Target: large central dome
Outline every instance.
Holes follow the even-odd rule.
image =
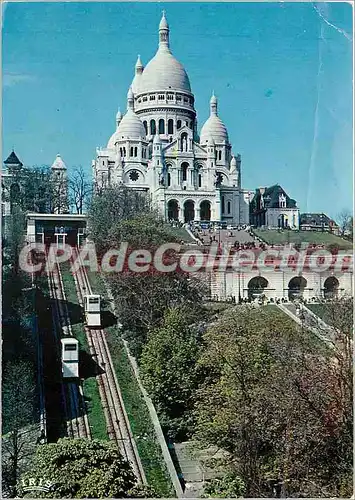
[[[159,26],[159,47],[157,53],[144,69],[140,79],[138,93],[154,92],[159,91],[183,91],[191,93],[191,89],[188,76],[183,66],[172,54],[169,47],[169,29],[164,13]]]
[[[139,87],[139,93],[175,90],[182,91],[191,92],[190,82],[187,74],[181,63],[172,55],[170,51],[158,50],[157,53],[144,69]]]

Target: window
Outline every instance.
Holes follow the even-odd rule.
[[[123,156],[126,156],[126,149],[127,148],[123,147]]]
[[[150,95],[150,98],[148,98],[152,101],[155,100],[155,95]]]
[[[168,134],[173,134],[173,121],[174,120],[170,119],[168,121]]]
[[[223,195],[222,197],[222,213],[226,212],[225,211],[225,199]]]
[[[133,147],[131,147],[130,150],[130,156],[133,157]]]
[[[168,92],[167,97],[168,100],[173,100],[173,94],[169,94]]]
[[[172,185],[171,184],[171,175],[172,174],[168,173],[168,186]]]
[[[222,151],[219,151],[218,154],[219,161],[220,160],[222,159]]]
[[[177,129],[178,131],[181,127],[181,120],[177,120]]]
[[[158,96],[158,100],[164,100],[164,95],[160,94]]]
[[[134,155],[136,158],[138,154],[138,150],[136,146],[134,149]]]
[[[77,349],[77,345],[75,344],[65,344],[64,347],[64,351],[76,351]]]
[[[150,133],[151,135],[155,135],[156,133],[156,125],[155,120],[151,120],[150,123]]]
[[[200,173],[198,176],[198,187],[201,187],[202,185],[202,176]]]
[[[183,163],[181,167],[182,171],[182,181],[187,181],[187,175],[188,163]]]
[[[185,98],[183,99],[185,103],[188,103],[188,98],[187,97],[183,97]]]
[[[143,123],[145,130],[146,136],[148,134],[148,130],[147,121],[143,121]]]
[[[177,95],[176,98],[177,101],[181,101],[182,99],[183,98],[179,95]]]
[[[148,100],[147,96],[144,96],[143,98],[143,102],[146,102]]]
[[[129,178],[134,182],[136,182],[137,181],[139,177],[139,173],[137,171],[133,170],[129,173]]]
[[[227,206],[227,213],[230,214],[231,212],[231,203],[232,202],[228,201]]]
[[[160,119],[159,122],[159,134],[165,134],[165,123],[163,119]]]
[[[99,302],[99,298],[95,297],[96,298],[92,297],[88,299],[89,304],[98,304]]]

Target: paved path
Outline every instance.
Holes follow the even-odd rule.
[[[223,230],[225,229],[217,230],[203,230],[199,230],[194,233],[202,240],[205,245],[210,245],[211,240],[218,243],[228,243],[232,245],[237,241],[241,244],[254,243],[258,248],[259,243],[255,241],[253,237],[247,231],[241,230]]]
[[[319,339],[323,341],[329,345],[329,347],[334,347],[334,332],[332,328],[324,323],[321,319],[314,314],[309,311],[306,307],[302,306],[298,314],[295,304],[291,303],[285,304],[278,304],[278,307],[301,326],[305,327],[314,333]]]

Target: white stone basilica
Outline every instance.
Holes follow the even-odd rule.
[[[241,155],[234,156],[226,127],[218,115],[217,97],[213,94],[210,101],[210,116],[203,126],[198,138],[194,97],[186,71],[172,54],[169,45],[169,27],[164,13],[159,26],[159,46],[156,54],[144,68],[139,57],[135,67],[135,75],[127,97],[127,111],[123,117],[119,111],[116,117],[117,128],[109,140],[106,148],[97,149],[97,156],[92,165],[95,185],[100,189],[116,183],[149,192],[153,205],[159,209],[166,219],[173,219],[185,222],[192,220],[226,221],[234,225],[249,222],[249,202],[252,192],[241,189]]]

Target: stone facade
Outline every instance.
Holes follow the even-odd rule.
[[[251,192],[241,188],[241,156],[233,154],[226,127],[218,115],[218,101],[213,93],[210,102],[210,116],[202,128],[200,138],[197,132],[196,111],[194,105],[195,100],[186,71],[171,53],[169,41],[169,28],[164,14],[159,26],[159,45],[157,53],[144,69],[139,56],[135,68],[135,75],[127,97],[127,111],[123,117],[119,111],[116,116],[116,129],[105,148],[97,149],[96,157],[92,164],[94,181],[97,189],[101,189],[108,185],[119,184],[146,191],[149,195],[153,204],[165,218],[186,222],[192,220],[226,221],[235,225],[249,222],[249,204]]]
[[[299,229],[299,210],[295,200],[291,199],[281,186],[276,185],[266,188],[257,188],[250,204],[250,222],[254,227],[258,227],[290,229]]]

